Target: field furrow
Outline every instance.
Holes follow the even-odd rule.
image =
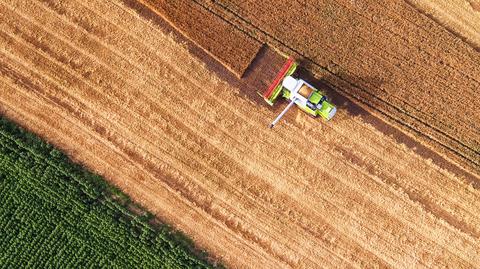
[[[34,2],[6,0],[0,4],[0,112],[32,130],[69,153],[75,159],[107,178],[145,207],[192,237],[195,242],[228,266],[273,268],[286,267],[314,268],[319,267],[442,267],[470,268],[480,264],[480,193],[475,175],[460,175],[441,168],[368,123],[361,116],[352,116],[347,110],[340,110],[334,121],[326,123],[293,110],[275,130],[265,128],[276,112],[244,98],[240,89],[227,83],[192,54],[187,45],[179,43],[178,37],[148,21],[120,1],[39,0]]]

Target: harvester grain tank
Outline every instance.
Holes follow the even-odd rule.
[[[268,127],[273,128],[291,107],[295,104],[301,109],[313,117],[321,117],[328,121],[336,114],[336,107],[328,101],[326,95],[302,79],[293,78],[298,65],[291,56],[284,65],[272,83],[263,95],[264,100],[269,104],[273,106],[276,101],[281,96],[289,100],[290,102],[287,106]]]

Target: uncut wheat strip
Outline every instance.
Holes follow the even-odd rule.
[[[369,5],[349,2],[345,0],[329,3],[329,5],[338,5],[332,9],[350,11],[356,16],[372,23],[366,28],[380,29],[387,30],[402,39],[411,43],[417,39],[410,33],[420,34],[417,30],[422,28],[423,32],[422,38],[427,38],[432,36],[432,30],[434,30],[435,37],[448,40],[449,44],[462,46],[455,38],[442,28],[431,28],[436,25],[432,21],[426,20],[421,14],[417,14],[410,6],[403,2],[399,1],[390,3],[387,5],[374,1],[367,1]],[[245,1],[241,3],[229,1],[219,1],[214,4],[229,3],[230,12],[236,13],[230,9],[235,6],[237,10],[236,15],[246,19],[246,14],[241,14],[237,11],[244,9],[244,13],[253,10],[264,10],[269,7],[263,3],[251,1]],[[464,71],[480,71],[480,69],[473,59],[467,56],[475,55],[475,51],[467,46],[462,47],[469,52],[465,55],[460,54],[454,56],[463,57],[455,63],[459,64],[453,69],[458,72]],[[395,23],[391,23],[390,27],[378,26],[379,22],[378,18],[373,18],[368,14],[376,14],[380,17],[389,17],[396,18]],[[319,10],[316,4],[308,2],[303,4],[297,3],[291,8],[295,10],[299,9],[303,10],[304,6],[308,7],[307,10]],[[440,53],[441,47],[431,45],[432,42],[424,42],[420,45],[430,48],[423,51],[427,53],[434,52]],[[462,74],[475,81],[480,83],[475,73],[471,74]],[[427,30],[417,23],[421,21],[429,26]],[[332,26],[336,25],[346,16],[340,16],[339,21],[327,25]],[[399,12],[408,12],[411,16],[404,16]],[[438,58],[440,54],[432,54],[431,57]],[[250,21],[251,25],[259,29],[261,28]],[[366,11],[361,9],[368,8],[374,9],[371,11]],[[401,29],[408,26],[404,23],[409,21],[410,27]],[[396,11],[392,13],[388,13],[386,9]],[[253,8],[244,8],[250,4]],[[466,63],[471,68],[465,68]],[[220,5],[225,9],[225,4]],[[404,39],[406,35],[410,39]],[[335,14],[343,14],[338,12]],[[379,49],[384,50],[380,46]]]
[[[262,44],[256,40],[220,18],[206,10],[193,1],[176,1],[166,0],[156,1],[142,0],[141,3],[148,7],[159,15],[185,36],[191,40],[214,58],[223,63],[225,67],[233,72],[237,77],[241,78],[251,62],[257,54],[260,49]],[[190,22],[195,20],[195,24]]]
[[[367,5],[356,5],[345,0],[341,0],[336,3],[342,3],[344,7],[354,12],[360,16],[372,22],[375,28],[378,24],[372,17],[365,14],[381,14],[382,16],[390,18],[394,20],[387,25],[389,26],[382,25],[383,29],[386,29],[413,45],[416,39],[412,34],[421,34],[422,38],[432,38],[429,40],[435,40],[432,36],[438,39],[443,39],[447,38],[449,42],[457,46],[454,36],[447,34],[444,29],[438,28],[433,32],[431,26],[436,25],[432,22],[423,20],[423,22],[428,24],[430,28],[426,29],[417,22],[422,19],[422,15],[418,14],[403,2],[399,2],[389,3],[378,8],[376,4],[382,5],[382,3],[372,1]],[[480,83],[475,73],[462,73],[470,71],[471,72],[480,71],[474,60],[468,56],[473,54],[474,50],[468,50],[470,54],[456,54],[455,56],[459,57],[454,66],[446,64],[446,68],[456,71],[474,81]],[[440,48],[431,42],[422,42],[420,45],[426,49],[421,50],[432,58],[439,58]],[[414,14],[414,16],[405,16],[401,14],[400,9],[402,12],[408,10],[409,14]],[[385,9],[390,9],[398,12],[389,13],[381,12]],[[471,68],[465,68],[466,63]],[[368,10],[361,9],[366,7]],[[384,23],[389,21],[382,20]]]
[[[476,29],[480,29],[480,21],[479,16],[468,3],[468,1],[441,1],[431,2],[420,0],[411,0],[409,1],[412,5],[438,20],[447,28],[452,28],[464,38],[478,47],[480,47],[480,35]]]

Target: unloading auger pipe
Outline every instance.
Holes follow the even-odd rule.
[[[285,108],[276,118],[269,126],[269,128],[273,128],[284,115],[295,103],[296,99],[294,100],[292,100]]]

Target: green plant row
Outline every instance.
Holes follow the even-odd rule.
[[[87,171],[72,162],[62,153],[33,135],[16,126],[4,118],[0,118],[0,268],[89,268],[110,267],[129,268],[208,268],[212,266],[205,261],[205,254],[195,251],[190,241],[180,234],[174,232],[167,226],[151,226],[148,222],[151,215],[147,213],[142,216],[137,216],[128,210],[129,200],[127,196],[109,185],[100,177]]]

